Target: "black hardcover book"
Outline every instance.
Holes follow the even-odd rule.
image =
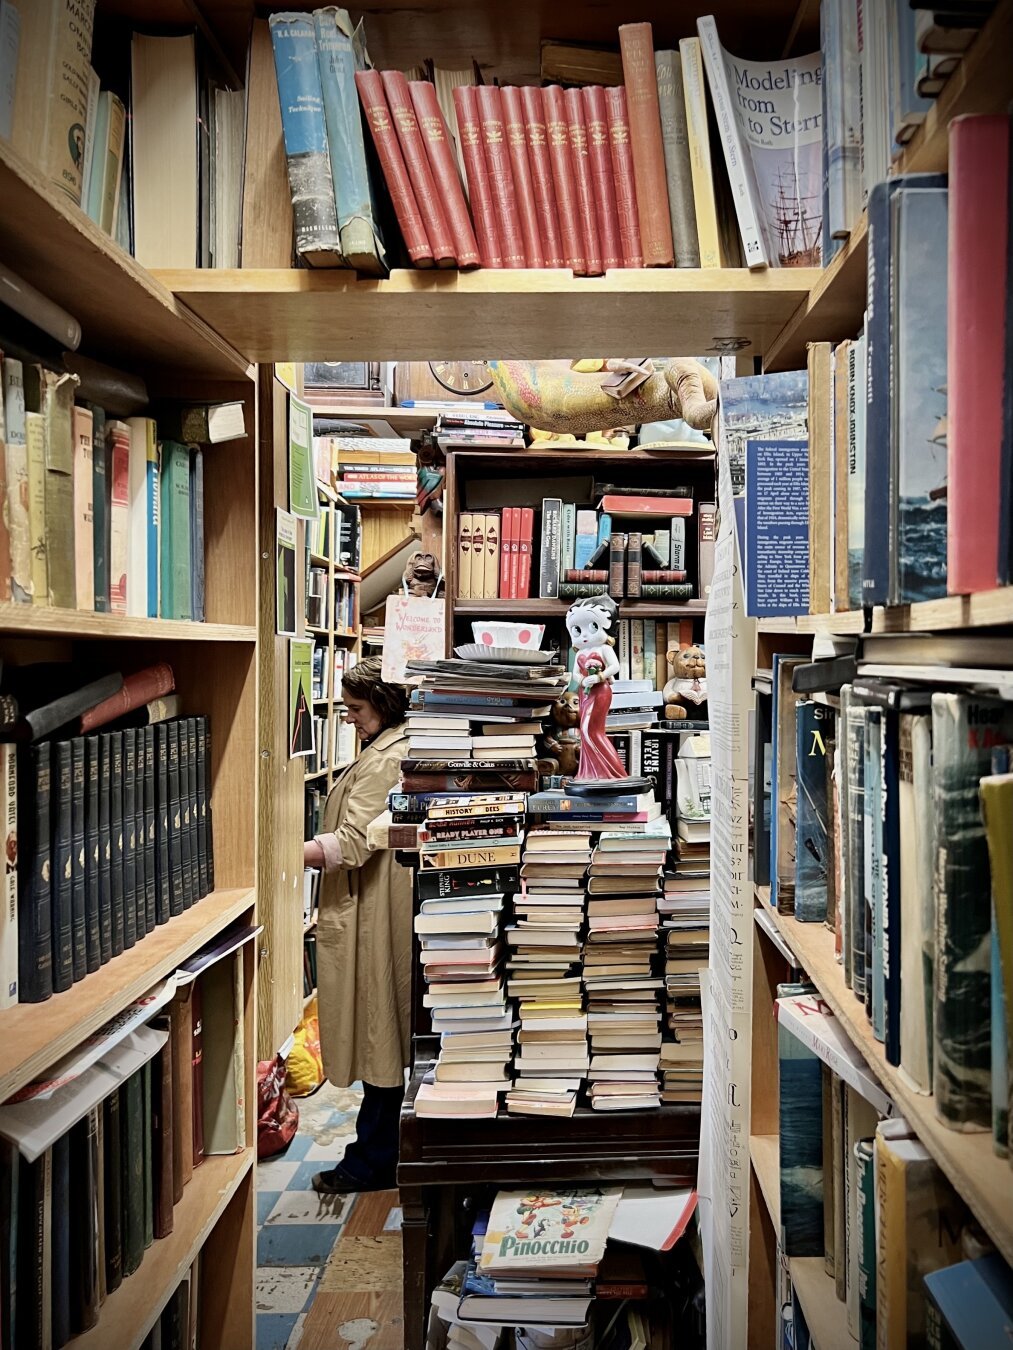
[[[171,906],[169,773],[168,769],[169,753],[169,728],[167,724],[159,724],[152,728],[154,735],[155,836],[156,919],[159,924],[167,922],[172,912]]]
[[[899,714],[885,711],[882,717],[882,828],[884,911],[883,953],[885,984],[885,1058],[890,1065],[899,1066],[901,1055],[901,944],[903,940],[900,883],[901,872],[899,791],[900,775],[900,737]]]
[[[142,1161],[143,1235],[144,1249],[150,1247],[154,1234],[153,1227],[154,1205],[153,1178],[153,1111],[152,1088],[152,1063],[150,1059],[139,1071],[142,1090]]]
[[[181,725],[181,735],[184,726],[187,740],[187,780],[186,784],[189,818],[190,865],[192,902],[196,903],[206,893],[201,888],[201,882],[199,852],[199,806],[197,776],[197,758],[198,750],[197,741],[196,718],[190,716]]]
[[[143,1142],[144,1118],[144,1089],[142,1072],[138,1071],[131,1075],[121,1087],[120,1134],[121,1144],[123,1232],[122,1237],[123,1275],[127,1277],[135,1272],[141,1264],[145,1245],[144,1149]]]
[[[176,721],[166,724],[168,755],[168,829],[170,896],[170,914],[175,916],[183,912],[185,907],[183,858],[182,851],[182,818],[180,795],[179,739]]]
[[[70,1212],[67,1202],[70,1185],[70,1135],[66,1134],[55,1141],[51,1147],[52,1163],[51,1193],[56,1203],[51,1202],[50,1231],[51,1286],[51,1344],[54,1350],[60,1350],[70,1339],[72,1334],[70,1248],[71,1241]]]
[[[136,917],[126,904],[124,885],[124,863],[123,778],[123,738],[120,732],[110,733],[111,770],[110,783],[110,818],[111,852],[110,871],[115,950],[116,933],[120,936],[121,950],[133,947],[136,942]]]
[[[831,657],[797,665],[792,671],[792,689],[795,694],[806,695],[818,692],[838,693],[842,685],[853,682],[857,674],[857,658],[853,655]]]
[[[98,1203],[99,1165],[99,1105],[70,1131],[70,1182],[65,1204],[69,1206],[71,1247],[74,1257],[71,1266],[71,1321],[73,1334],[78,1334],[95,1326],[98,1320],[100,1299],[99,1262],[102,1258],[100,1242]]]
[[[198,854],[199,894],[202,899],[210,891],[208,867],[208,858],[209,846],[207,804],[208,792],[207,737],[207,717],[202,716],[195,718],[197,742],[197,832]]]
[[[439,870],[417,873],[418,894],[421,900],[465,896],[500,894],[512,894],[520,885],[520,870],[518,866],[490,866],[467,869]]]
[[[752,829],[754,881],[756,885],[766,886],[770,885],[771,849],[771,790],[773,770],[772,765],[772,695],[769,689],[756,688],[755,700],[754,745],[753,819]]]
[[[52,873],[51,886],[53,917],[54,987],[55,992],[64,991],[86,974],[84,916],[82,911],[79,925],[74,921],[71,866],[72,860],[72,765],[71,742],[65,741],[53,744],[54,792],[52,814]]]
[[[169,1039],[152,1062],[152,1178],[153,1184],[154,1234],[156,1238],[166,1237],[173,1229],[174,1184],[173,1093],[173,1034],[171,1018],[164,1014],[153,1024],[159,1029],[167,1031]]]
[[[173,724],[175,736],[178,742],[179,818],[180,862],[181,867],[184,909],[189,909],[195,901],[193,863],[191,852],[190,813],[190,801],[188,793],[189,775],[189,748],[186,719],[177,719]]]
[[[122,737],[123,792],[122,811],[124,913],[128,922],[133,922],[136,941],[141,940],[145,934],[143,919],[143,874],[140,889],[142,900],[138,905],[138,891],[136,817],[137,773],[135,729],[127,729],[120,733]]]
[[[29,809],[19,813],[18,890],[19,1000],[25,1002],[42,1002],[53,994],[53,945],[52,936],[50,822],[51,796],[51,747],[48,742],[32,748],[31,754],[18,755],[19,785],[19,803],[31,804]]]
[[[51,1154],[47,1151],[32,1164],[20,1159],[18,1170],[17,1288],[16,1321],[17,1331],[14,1343],[18,1350],[44,1350],[51,1342],[44,1332],[44,1325],[50,1322],[48,1302],[49,1292],[50,1253],[46,1247],[47,1209],[47,1180],[51,1172]]]
[[[115,920],[111,874],[112,849],[111,830],[111,789],[112,761],[111,734],[103,733],[96,737],[99,748],[98,825],[98,883],[100,934],[104,946],[108,943],[109,956],[117,956],[123,949],[122,909],[118,927]]]
[[[20,1157],[17,1147],[5,1140],[0,1140],[0,1345],[13,1347],[16,1324],[17,1261],[18,1247],[17,1232],[19,1205],[19,1191]]]
[[[204,726],[204,767],[205,787],[204,814],[206,818],[206,857],[208,894],[215,889],[213,817],[212,810],[213,795],[212,788],[212,744],[210,718],[206,716],[202,719]]]
[[[123,1274],[123,1198],[121,1096],[124,1089],[119,1086],[103,1101],[104,1121],[103,1135],[104,1149],[104,1197],[105,1241],[104,1252],[107,1295],[113,1292],[121,1285]]]
[[[99,735],[84,738],[85,815],[84,820],[84,873],[86,916],[89,939],[89,970],[93,969],[91,962],[91,943],[93,934],[97,948],[98,966],[111,959],[111,934],[108,922],[103,922],[99,884],[100,796],[101,756]]]
[[[147,932],[152,932],[158,923],[157,907],[156,828],[155,759],[155,743],[154,728],[150,725],[137,733],[139,744],[143,742],[143,815],[142,820],[145,888],[144,893],[146,928]]]
[[[83,929],[85,946],[85,973],[92,973],[101,965],[97,911],[89,912],[87,888],[87,858],[85,832],[86,820],[86,750],[84,737],[76,737],[71,741],[72,767],[72,905],[76,932],[79,921]]]
[[[76,721],[84,713],[120,691],[123,685],[122,674],[116,673],[104,676],[93,682],[55,699],[25,714],[23,739],[37,741]]]
[[[184,1350],[187,1338],[189,1286],[188,1281],[183,1281],[172,1294],[162,1312],[160,1320],[161,1350]]]

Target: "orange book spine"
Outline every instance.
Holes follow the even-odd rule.
[[[568,88],[565,92],[565,104],[572,159],[574,165],[578,207],[582,233],[584,255],[588,274],[597,275],[602,273],[601,250],[595,205],[582,94],[580,88]]]
[[[453,266],[457,260],[450,227],[436,184],[406,78],[400,71],[389,70],[381,73],[382,83],[404,161],[437,266]]]
[[[453,93],[462,153],[468,184],[470,202],[483,266],[497,269],[503,266],[502,249],[496,217],[491,185],[480,129],[476,90],[473,86],[454,87]]]
[[[643,256],[639,225],[625,87],[617,86],[605,89],[606,109],[609,127],[609,142],[617,204],[617,209],[623,265],[629,268],[643,267]]]
[[[549,85],[541,91],[545,117],[546,132],[560,225],[564,265],[578,275],[585,275],[587,270],[578,215],[577,193],[563,89],[557,85]]]
[[[536,86],[522,86],[519,91],[523,113],[535,203],[538,214],[540,232],[546,267],[555,268],[563,267],[563,253],[552,170],[546,132],[546,124],[541,89]]]
[[[411,81],[408,87],[430,166],[451,232],[458,265],[462,269],[476,267],[480,261],[479,250],[447,130],[433,85],[426,81]]]
[[[502,248],[503,264],[504,268],[522,268],[526,265],[524,244],[517,204],[510,153],[506,138],[500,87],[483,85],[477,87],[478,108],[483,142]]]
[[[601,86],[585,86],[581,91],[584,107],[587,142],[603,267],[605,271],[623,266],[623,254],[620,239],[617,204],[609,139],[609,130],[605,100],[605,89]]]
[[[627,103],[637,205],[645,266],[673,266],[675,261],[669,206],[651,23],[636,23],[619,26],[619,34]]]
[[[519,89],[515,87],[504,87],[501,91],[505,130],[511,163],[527,267],[540,268],[546,266],[539,225],[532,174],[528,155],[526,131]]]
[[[355,82],[394,208],[400,230],[411,261],[418,267],[432,266],[434,255],[404,161],[393,119],[388,106],[380,73],[372,70],[355,71]]]

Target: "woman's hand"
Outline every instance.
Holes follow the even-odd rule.
[[[304,867],[323,868],[325,863],[324,851],[320,842],[315,838],[304,843]]]

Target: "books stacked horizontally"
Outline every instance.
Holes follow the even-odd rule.
[[[331,435],[314,437],[314,450],[319,473],[321,467],[328,470],[339,492],[349,502],[378,499],[401,500],[414,500],[417,488],[416,463],[410,440],[406,438]]]
[[[602,829],[592,858],[588,883],[588,928],[584,956],[584,982],[588,1003],[588,1019],[591,1049],[591,1106],[601,1110],[631,1109],[659,1104],[656,1072],[661,1044],[660,979],[656,972],[660,878],[671,840],[669,822],[659,817],[641,834]]]
[[[520,448],[524,446],[524,426],[511,414],[501,409],[481,409],[471,413],[451,411],[438,413],[434,433],[438,445],[443,449],[468,447],[479,448]]]
[[[581,939],[584,920],[584,878],[591,855],[591,832],[578,829],[573,831],[530,831],[526,839],[521,872],[521,890],[514,900],[515,922],[507,929],[509,992],[519,999],[520,1030],[514,1089],[507,1097],[508,1109],[522,1114],[573,1115],[576,1096],[588,1070],[587,1025],[580,988]]]
[[[524,793],[516,794],[473,794],[431,802],[420,836],[419,890],[432,896],[423,899],[413,924],[421,946],[419,956],[427,988],[423,1001],[430,1011],[433,1032],[441,1036],[441,1048],[432,1083],[421,1088],[422,1103],[431,1102],[434,1114],[495,1116],[499,1094],[510,1086],[514,1019],[506,998],[501,972],[501,918],[507,887],[491,878],[506,878],[519,862],[524,814]],[[491,875],[484,885],[475,873],[488,870]]]
[[[658,901],[664,943],[666,1007],[665,1033],[661,1048],[662,1102],[697,1102],[701,1100],[703,1064],[703,1030],[698,971],[707,968],[709,951],[710,892],[709,859],[680,861],[676,858],[664,875],[662,893]]]
[[[606,720],[606,729],[609,733],[636,730],[646,730],[657,725],[663,702],[662,694],[655,689],[653,681],[646,679],[616,680],[612,687],[613,693],[612,702]]]

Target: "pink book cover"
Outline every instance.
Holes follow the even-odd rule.
[[[108,425],[110,444],[109,472],[111,477],[110,498],[110,547],[109,570],[110,613],[126,614],[126,604],[129,534],[129,454],[130,436],[128,427],[119,421]]]

